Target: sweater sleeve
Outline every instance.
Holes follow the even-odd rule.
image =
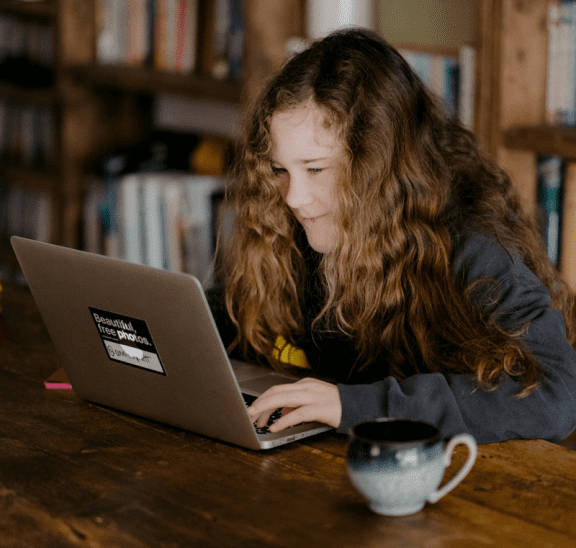
[[[498,323],[504,327],[530,322],[527,330],[522,336],[523,341],[544,368],[545,382],[529,395],[520,399],[513,397],[523,390],[513,378],[509,378],[494,391],[481,391],[472,375],[456,374],[444,375],[437,373],[415,375],[400,382],[391,377],[369,385],[338,385],[342,404],[342,420],[338,431],[344,433],[353,425],[361,421],[383,416],[410,418],[423,420],[438,425],[445,439],[463,431],[472,434],[479,443],[489,443],[519,438],[559,441],[568,436],[576,427],[576,352],[566,339],[564,322],[560,312],[552,308],[548,291],[524,264],[495,241],[484,235],[474,235],[455,257],[455,271],[463,274],[469,282],[484,278],[493,278],[500,284],[501,292],[496,311]]]

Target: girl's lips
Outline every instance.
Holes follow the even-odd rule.
[[[304,218],[306,217],[301,217],[302,221],[306,221],[315,222],[317,218],[318,219],[325,216],[326,215],[319,215],[321,216],[312,217]]]

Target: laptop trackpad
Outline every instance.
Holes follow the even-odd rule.
[[[260,377],[239,381],[239,385],[242,392],[252,395],[257,396],[261,394],[271,387],[278,384],[283,384],[296,382],[299,379],[275,373],[267,373]]]

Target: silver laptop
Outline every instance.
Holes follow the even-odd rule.
[[[258,433],[247,414],[244,394],[256,397],[275,384],[294,382],[297,378],[279,374],[265,368],[228,359],[200,282],[193,276],[156,269],[98,255],[13,236],[11,241],[24,275],[73,389],[83,399],[251,449],[267,449],[329,430],[329,426],[315,422],[298,425],[277,433]]]

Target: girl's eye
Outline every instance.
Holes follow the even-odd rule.
[[[272,167],[272,171],[274,174],[275,175],[283,175],[287,173],[286,169],[277,167]]]
[[[317,174],[322,172],[325,169],[323,168],[308,168],[308,171],[313,174]]]

